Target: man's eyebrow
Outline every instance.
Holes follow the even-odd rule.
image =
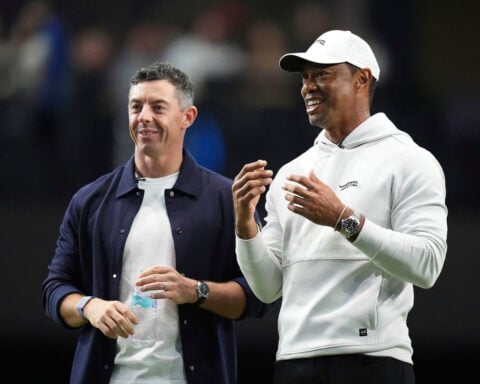
[[[167,100],[163,99],[158,99],[151,101],[150,104],[163,104],[168,105],[169,103]],[[136,98],[132,98],[129,102],[129,104],[134,103],[141,103],[144,102],[140,99]]]

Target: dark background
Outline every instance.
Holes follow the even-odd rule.
[[[340,0],[314,2],[325,8],[324,19],[309,20],[303,15],[303,24],[312,27],[317,35],[329,28],[349,29],[368,38],[377,49],[382,73],[372,110],[385,112],[400,128],[410,133],[418,143],[427,148],[438,158],[445,170],[449,213],[449,248],[444,269],[436,285],[428,290],[416,289],[415,306],[409,318],[418,383],[474,383],[480,352],[478,275],[480,264],[477,243],[479,229],[478,178],[479,162],[478,155],[480,112],[478,33],[475,28],[478,5],[473,1],[408,0],[401,2]],[[83,71],[78,78],[56,76],[49,80],[48,86],[68,84],[69,97],[57,96],[51,108],[39,107],[40,101],[21,94],[6,94],[8,76],[0,78],[0,220],[2,291],[0,334],[4,354],[1,360],[2,382],[67,383],[77,332],[65,330],[45,317],[41,305],[41,285],[54,250],[59,225],[70,196],[77,187],[116,165],[113,146],[116,109],[111,106],[98,108],[100,101],[92,97],[112,86],[103,82],[125,47],[127,30],[139,20],[152,19],[160,25],[175,25],[177,34],[187,33],[193,20],[207,7],[231,2],[202,1],[182,2],[142,1],[52,2],[53,9],[65,26],[69,50],[74,46],[74,37],[87,28],[102,28],[114,42],[100,73]],[[247,83],[245,75],[251,67],[228,78],[210,80],[205,92],[198,99],[200,114],[216,116],[224,142],[215,152],[226,154],[214,166],[232,178],[243,163],[259,158],[268,159],[273,169],[310,146],[318,131],[309,125],[300,104],[298,79],[294,79],[293,88],[282,83],[288,74],[273,71]],[[238,322],[240,383],[270,383],[276,345],[276,320],[273,314],[266,319]],[[276,1],[270,2],[244,1],[242,7],[230,12],[229,21],[238,25],[228,39],[241,47],[246,46],[246,35],[254,21],[266,18],[280,29],[285,40],[281,53],[306,49],[315,36],[301,45],[293,19],[296,10],[307,2]],[[26,1],[0,3],[0,38],[7,43]],[[262,105],[259,100],[267,89],[279,89],[291,102],[278,98],[273,106],[267,102],[276,96],[270,93]],[[203,161],[201,148],[191,138],[190,149]],[[0,65],[9,57],[2,50]],[[92,90],[81,88],[92,81]],[[276,52],[270,66],[276,67]],[[80,66],[69,65],[67,72]],[[266,51],[272,48],[271,44],[261,48]]]

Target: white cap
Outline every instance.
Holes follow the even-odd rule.
[[[280,58],[279,65],[283,70],[291,72],[300,72],[305,62],[309,62],[319,64],[335,64],[347,62],[360,68],[369,68],[374,78],[379,81],[380,69],[374,54],[369,45],[363,39],[349,31],[333,30],[324,33],[316,39],[306,52],[301,52],[285,54]]]

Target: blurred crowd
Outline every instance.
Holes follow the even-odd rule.
[[[115,10],[108,16],[88,18],[90,22],[79,22],[81,15],[63,12],[61,2],[36,0],[24,3],[7,16],[0,13],[0,188],[1,196],[55,198],[70,195],[75,189],[126,161],[134,149],[128,133],[127,100],[130,78],[136,69],[157,60],[168,61],[183,70],[191,77],[196,89],[196,103],[199,108],[199,120],[187,131],[186,144],[201,164],[233,178],[244,163],[261,158],[268,160],[273,170],[312,144],[319,131],[308,124],[300,94],[300,76],[281,72],[277,63],[282,53],[305,50],[319,34],[328,29],[350,29],[370,42],[378,57],[383,72],[372,111],[385,111],[398,125],[437,155],[447,171],[469,178],[462,159],[452,153],[470,155],[480,110],[470,98],[456,105],[462,118],[462,135],[451,138],[450,126],[460,123],[453,115],[441,116],[434,106],[422,104],[415,92],[412,70],[416,62],[404,58],[413,57],[408,32],[400,37],[392,32],[403,25],[388,26],[381,22],[382,1],[359,2],[355,0],[279,2],[275,9],[261,2],[228,0],[181,3],[146,1],[140,13],[132,0],[123,14],[122,23],[114,23]],[[453,202],[467,203],[468,195],[456,179],[452,189]]]

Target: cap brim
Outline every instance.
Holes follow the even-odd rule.
[[[307,52],[303,53],[294,53],[286,54],[281,57],[279,61],[280,68],[286,71],[291,72],[301,72],[305,63],[324,64],[336,64],[340,62],[337,58],[331,58],[323,57],[322,60],[318,60],[318,58],[313,59]]]
[[[281,57],[279,61],[280,68],[286,71],[293,72],[300,72],[306,60],[304,56],[305,56],[305,54],[299,53],[293,53],[291,54],[286,54]]]

